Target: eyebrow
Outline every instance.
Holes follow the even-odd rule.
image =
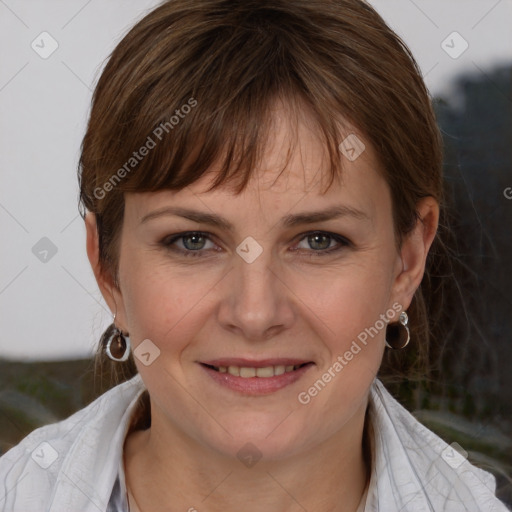
[[[340,205],[331,207],[327,209],[319,211],[303,212],[284,216],[281,220],[281,226],[288,228],[299,225],[310,224],[343,217],[351,217],[361,221],[369,221],[370,217],[363,211],[344,205]],[[230,232],[234,232],[234,226],[228,221],[219,215],[180,207],[166,207],[155,210],[141,218],[140,225],[154,218],[165,216],[177,216],[185,218],[195,222],[214,226]]]

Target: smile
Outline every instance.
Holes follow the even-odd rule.
[[[274,366],[258,367],[221,366],[215,367],[217,366],[205,365],[221,373],[227,373],[234,376],[245,378],[253,378],[251,377],[266,378],[273,377],[294,371],[309,363],[305,363],[301,365],[278,365]]]
[[[215,382],[225,388],[247,395],[260,395],[269,394],[292,384],[299,380],[314,364],[313,362],[296,361],[289,360],[285,361],[278,361],[282,364],[269,364],[269,362],[238,362],[238,364],[234,364],[235,361],[225,361],[202,363],[199,364]]]

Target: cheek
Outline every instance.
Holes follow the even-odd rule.
[[[323,403],[327,408],[337,403],[350,403],[351,397],[362,396],[373,380],[380,366],[384,349],[384,339],[387,325],[385,319],[396,320],[396,312],[390,308],[391,283],[390,274],[378,266],[360,265],[340,270],[336,279],[323,280],[322,286],[319,281],[306,283],[299,294],[310,298],[305,302],[312,313],[308,315],[324,347],[326,357],[321,359],[321,365],[310,384],[325,374],[325,381],[329,382],[329,391],[320,393],[318,405]]]
[[[190,328],[189,315],[197,314],[201,309],[201,303],[208,291],[215,283],[202,273],[200,280],[189,272],[181,272],[175,268],[170,268],[161,262],[143,255],[139,258],[133,257],[125,261],[125,288],[123,293],[125,308],[129,322],[131,335],[135,346],[144,339],[149,338],[158,346],[163,349],[164,344],[173,339],[173,351],[180,349],[179,342],[186,339],[186,328]]]
[[[383,278],[382,282],[368,281],[371,286],[363,287],[360,276],[350,277],[330,286],[331,297],[324,307],[317,309],[318,316],[316,333],[320,335],[326,357],[321,359],[321,364],[304,383],[297,398],[300,410],[309,415],[318,415],[322,417],[322,428],[325,435],[334,433],[363,405],[370,387],[380,367],[384,350],[384,340],[386,324],[381,317],[388,309],[387,299],[390,295]]]
[[[347,342],[353,339],[366,328],[372,326],[388,308],[392,289],[391,285],[392,281],[390,272],[383,268],[381,262],[381,266],[370,264],[351,265],[326,274],[323,278],[317,275],[315,279],[309,279],[303,282],[297,281],[295,291],[300,298],[313,312],[319,324],[324,324],[326,337],[332,340],[330,344],[342,349]]]

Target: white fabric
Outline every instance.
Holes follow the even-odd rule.
[[[37,429],[0,458],[0,512],[93,512],[104,511],[127,512],[126,491],[122,466],[122,450],[131,415],[137,400],[144,388],[141,378],[138,376],[108,391],[88,406],[64,421]],[[377,378],[372,386],[370,397],[370,410],[374,433],[373,467],[364,512],[505,512],[509,509],[495,497],[495,479],[491,474],[475,467],[451,453],[446,443],[422,425],[393,398]],[[110,499],[114,494],[118,494],[115,505]],[[451,456],[443,458],[443,449]]]

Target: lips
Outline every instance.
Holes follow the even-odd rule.
[[[303,359],[279,358],[260,360],[252,360],[240,358],[225,358],[201,362],[200,364],[211,378],[223,386],[244,394],[268,394],[296,382],[315,363]]]

